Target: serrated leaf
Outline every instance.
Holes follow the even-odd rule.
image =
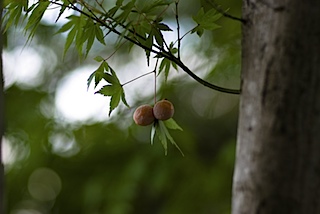
[[[113,95],[112,96],[110,101],[110,105],[109,116],[110,116],[113,110],[119,105],[121,97],[121,90],[122,88],[121,87],[117,89],[120,89]]]
[[[184,154],[180,148],[176,143],[170,134],[164,123],[164,122],[159,120],[158,123],[159,121],[159,125],[161,130],[164,134],[166,138],[168,138],[171,143],[179,150],[183,157],[184,155]]]
[[[118,84],[119,85],[116,79],[111,75],[107,73],[103,73],[102,78],[108,82],[109,83],[114,84]]]
[[[155,144],[154,143],[154,139],[156,135],[156,126],[158,126],[158,123],[154,123],[154,124],[151,129],[151,145]]]
[[[125,106],[126,105],[129,109],[130,107],[127,102],[125,96],[124,90],[122,89],[121,99]]]
[[[161,122],[163,121],[158,121],[157,125],[158,124],[157,126],[156,124],[156,133],[160,141],[163,146],[165,151],[165,155],[167,155],[167,147],[168,149],[167,143],[167,139],[166,135],[165,130],[166,129],[164,125],[160,125],[162,124]]]
[[[220,26],[215,23],[221,16],[222,18],[222,14],[218,13],[217,12],[214,8],[211,9],[205,13],[203,8],[202,8],[198,11],[197,15],[192,17],[194,21],[199,25],[192,29],[191,33],[197,33],[200,38],[205,30],[214,30],[218,28],[220,28]]]
[[[22,14],[22,11],[25,11],[27,8],[27,2],[25,1],[14,1],[9,3],[11,4],[5,5],[3,6],[7,8],[8,12],[4,13],[4,17],[2,18],[6,21],[3,23],[7,24],[5,26],[4,32],[5,32],[14,24],[16,27],[20,21],[20,18]]]
[[[145,44],[146,46],[150,48],[152,48],[153,42],[153,35],[151,34],[150,33],[145,42]],[[150,61],[150,52],[151,54],[150,50],[145,49],[145,51],[147,59],[147,64],[149,67]]]
[[[135,5],[135,0],[131,0],[133,1],[130,1],[125,5],[121,7],[121,11],[122,10],[124,11],[118,15],[115,19],[116,20],[121,23],[124,23],[127,19],[132,10]]]
[[[86,30],[85,31],[83,35],[84,39],[84,41],[87,40],[86,51],[86,56],[87,56],[92,47],[93,44],[95,39],[95,31],[91,28],[95,28],[93,27],[88,27],[90,28],[85,27]]]
[[[119,86],[115,85],[106,85],[102,87],[99,91],[95,92],[96,95],[98,93],[103,95],[106,96],[112,96],[118,93],[119,91]]]
[[[33,37],[38,26],[46,10],[50,3],[50,1],[40,1],[34,4],[34,5],[38,4],[32,11],[27,23],[25,27],[25,31],[28,31],[29,29],[29,33],[28,40],[29,40]]]
[[[162,31],[156,30],[154,30],[154,36],[157,43],[160,47],[163,47],[164,43],[163,36],[161,32]]]
[[[57,22],[66,9],[71,3],[71,1],[67,0],[63,0],[63,4],[60,9],[59,13],[56,20],[54,21]]]
[[[65,45],[64,50],[64,55],[63,53],[64,57],[66,53],[73,42],[74,38],[75,38],[76,32],[77,31],[75,27],[68,33],[68,35],[67,36]]]
[[[72,26],[75,24],[71,21],[68,22],[61,27],[56,33],[56,34],[65,32],[72,28]]]
[[[161,62],[159,67],[159,71],[158,75],[164,70],[165,76],[165,80],[166,82],[169,74],[171,63],[171,61],[166,58],[164,58]]]
[[[172,67],[177,71],[178,71],[178,67],[176,63],[175,62],[171,62]]]
[[[112,98],[110,99],[109,116],[110,116],[113,110],[119,105],[120,101],[121,100],[128,108],[129,106],[127,102],[126,103],[124,91],[121,85],[119,84],[114,84],[112,85],[106,85],[102,87],[99,91],[95,92],[95,94],[101,94],[105,96],[109,96]]]
[[[95,72],[93,72],[89,77],[87,81],[87,90],[88,90],[90,85],[92,81],[95,76]]]
[[[107,62],[105,61],[103,62],[103,66],[105,70],[105,71],[109,71],[109,66]]]
[[[103,77],[104,79],[104,68],[102,64],[101,64],[95,72],[95,89],[99,83],[102,79]]]
[[[183,130],[176,122],[173,118],[171,118],[165,121],[163,121],[165,125],[168,129],[178,130],[183,131]]]
[[[104,45],[106,45],[104,39],[103,31],[102,30],[98,24],[93,25],[95,26],[94,28],[95,36],[100,43]]]
[[[121,85],[121,84],[114,70],[109,66],[109,69],[113,78],[114,78],[115,83],[119,84],[117,85]]]

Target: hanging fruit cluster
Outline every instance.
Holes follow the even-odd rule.
[[[161,100],[156,103],[153,108],[151,105],[142,105],[137,108],[134,113],[133,118],[136,124],[142,126],[146,126],[151,125],[154,121],[159,120],[165,121],[173,117],[174,111],[174,107],[172,103],[170,101],[166,100]]]

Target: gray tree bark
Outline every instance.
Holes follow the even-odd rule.
[[[232,214],[277,214],[313,214],[320,213],[320,1],[282,0],[243,0],[243,18],[247,21],[243,26],[242,86],[235,171],[234,172],[232,210]]]
[[[0,213],[5,213],[4,204],[4,166],[2,162],[2,136],[3,138],[5,127],[4,129],[5,124],[4,113],[4,86],[3,67],[2,55],[3,37],[2,29],[0,26]],[[2,13],[3,4],[3,0],[0,0],[0,14],[3,14]],[[2,23],[2,16],[0,15],[0,23]]]

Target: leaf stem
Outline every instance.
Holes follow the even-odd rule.
[[[143,74],[137,77],[126,82],[120,85],[123,86],[124,86],[132,82],[141,78],[150,74],[154,73],[154,71],[150,71],[150,72]]]
[[[119,45],[116,49],[117,50],[115,50],[105,59],[104,60],[106,61],[112,57],[127,41],[126,39],[124,42]]]
[[[159,58],[157,58],[156,64],[154,70],[153,69],[154,75],[154,104],[156,104],[157,100],[157,85],[156,82],[157,84],[156,78],[157,80],[156,69],[158,65]]]

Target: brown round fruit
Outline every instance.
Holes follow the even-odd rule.
[[[167,120],[173,117],[174,111],[174,109],[173,105],[170,101],[166,100],[162,100],[160,101],[159,101],[154,105],[153,110],[154,117],[159,120]]]
[[[142,105],[137,108],[134,113],[133,118],[136,124],[142,126],[146,126],[152,124],[154,122],[155,118],[153,114],[153,110],[152,106],[148,105]]]

